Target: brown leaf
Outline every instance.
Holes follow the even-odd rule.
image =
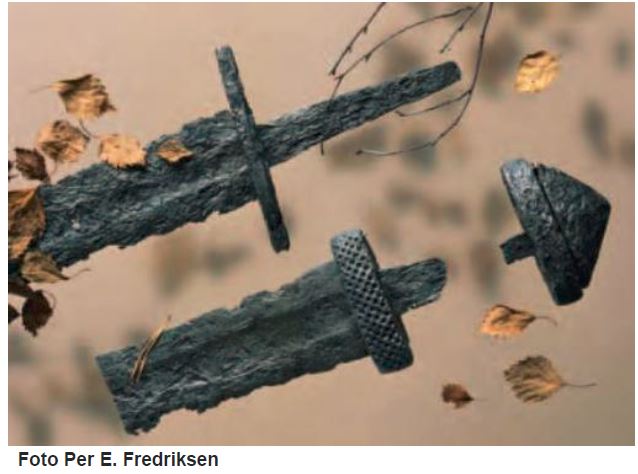
[[[15,259],[24,253],[32,241],[36,238],[40,236],[45,226],[45,215],[42,202],[37,192],[37,188],[32,189],[9,191],[8,196],[8,215],[9,219],[8,239],[9,245],[8,247],[9,259]]]
[[[516,397],[526,402],[539,402],[548,398],[565,385],[564,381],[555,369],[550,361],[543,356],[532,356],[524,359],[514,364],[504,372],[505,378],[511,385]]]
[[[53,314],[53,309],[42,290],[37,290],[28,298],[26,300],[22,308],[23,325],[33,336],[37,336],[37,330],[45,325]]]
[[[60,271],[52,257],[38,250],[26,252],[20,270],[23,277],[29,281],[40,283],[54,283],[61,280],[68,280],[68,277]]]
[[[469,393],[466,388],[459,384],[446,384],[443,388],[441,396],[444,402],[453,404],[456,409],[460,408],[466,405],[474,400],[474,399]]]
[[[18,147],[14,149],[16,157],[16,166],[25,178],[47,182],[49,181],[49,176],[47,171],[44,156],[34,149],[32,150]]]
[[[25,280],[18,276],[13,276],[8,278],[8,290],[9,294],[11,294],[26,298],[28,298],[33,292],[29,285]]]
[[[515,91],[523,93],[536,93],[544,90],[554,81],[558,74],[559,68],[559,61],[557,57],[545,51],[540,51],[525,56],[521,61],[518,67],[515,85]]]
[[[36,140],[36,147],[44,154],[56,162],[75,162],[86,149],[89,139],[81,130],[65,120],[57,120],[44,126],[40,131]]]
[[[170,314],[153,332],[144,343],[140,351],[130,374],[130,380],[134,383],[138,383],[146,365],[150,353],[157,344],[168,325],[171,319]]]
[[[77,78],[58,81],[51,86],[60,96],[67,112],[81,120],[93,119],[99,117],[107,112],[116,110],[110,101],[108,94],[100,79],[90,74],[88,74]]]
[[[156,152],[157,155],[170,163],[176,163],[184,159],[192,156],[192,152],[183,145],[179,139],[174,138],[166,141],[162,143]]]
[[[11,172],[12,168],[13,170],[14,164],[10,159],[8,162],[8,181],[9,181],[14,178],[15,178],[16,175],[13,174],[12,176]]]
[[[9,324],[20,316],[20,314],[15,307],[10,304],[8,304],[8,322]]]
[[[119,134],[109,134],[101,137],[99,152],[100,158],[112,166],[118,168],[122,168],[136,166],[146,166],[146,155],[138,140],[131,136]]]
[[[551,318],[546,316],[537,316],[525,311],[512,308],[505,305],[500,304],[492,307],[485,315],[480,328],[481,333],[496,337],[508,338],[520,334],[526,329],[528,325],[538,319],[544,319],[551,322],[556,326],[556,322]]]

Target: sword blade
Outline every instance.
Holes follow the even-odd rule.
[[[201,412],[217,405],[224,400],[244,396],[258,388],[280,384],[302,375],[330,370],[338,364],[367,356],[367,352],[341,286],[336,264],[330,262],[315,268],[298,279],[274,292],[261,292],[244,299],[237,308],[215,310],[165,332],[147,360],[146,368],[139,382],[134,385],[130,380],[130,373],[140,349],[135,346],[100,355],[96,359],[107,385],[113,396],[126,431],[132,433],[151,430],[165,413],[184,408]],[[441,260],[432,259],[410,265],[381,271],[381,280],[396,315],[437,300],[446,282],[446,266]]]
[[[148,145],[148,165],[141,169],[118,170],[103,163],[93,165],[52,185],[42,185],[39,190],[45,206],[46,228],[36,247],[52,256],[61,268],[87,258],[94,252],[111,245],[122,247],[134,245],[149,236],[164,234],[191,222],[201,222],[214,212],[224,213],[234,210],[256,198],[243,155],[242,144],[228,111],[222,111],[213,116],[188,123],[176,134],[163,136]],[[345,131],[377,118],[401,106],[421,99],[458,81],[461,73],[456,63],[450,62],[427,69],[418,70],[374,86],[347,93],[281,117],[267,125],[259,127],[259,134],[272,166],[284,162],[302,151]],[[160,144],[170,138],[178,139],[194,154],[191,160],[173,166],[152,155]],[[10,265],[9,272],[15,271],[15,265]]]

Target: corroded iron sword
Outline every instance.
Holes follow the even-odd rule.
[[[151,353],[139,381],[134,384],[130,375],[140,349],[133,346],[97,356],[97,362],[118,409],[126,431],[132,433],[152,430],[164,414],[183,408],[202,412],[228,399],[245,396],[257,388],[281,384],[303,375],[331,370],[338,364],[370,356],[380,372],[385,373],[403,369],[412,363],[413,357],[401,317],[406,311],[436,301],[446,282],[446,267],[443,261],[434,259],[379,271],[374,255],[362,233],[356,230],[340,234],[331,240],[334,262],[322,264],[275,292],[261,292],[247,297],[233,310],[217,309],[165,332]]]
[[[148,164],[145,168],[120,170],[103,163],[93,165],[52,185],[43,185],[38,189],[45,206],[46,226],[44,233],[35,246],[53,257],[60,267],[65,267],[87,258],[94,252],[111,245],[122,247],[134,245],[149,236],[164,234],[191,222],[201,222],[211,214],[230,212],[255,199],[259,199],[275,250],[287,249],[287,237],[270,177],[268,168],[286,161],[303,151],[321,142],[379,117],[401,106],[424,98],[451,85],[460,79],[461,73],[456,63],[448,62],[426,69],[417,70],[377,85],[350,92],[285,115],[265,125],[256,125],[246,99],[232,52],[228,47],[217,49],[217,58],[230,109],[186,124],[179,132],[158,138],[146,147]],[[172,166],[154,155],[160,145],[169,139],[177,139],[193,153],[192,159]],[[17,271],[17,262],[10,262],[9,273]]]

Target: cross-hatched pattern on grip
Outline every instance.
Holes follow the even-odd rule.
[[[390,305],[384,293],[379,279],[377,262],[362,231],[352,230],[336,235],[331,241],[332,250],[349,303],[355,315],[358,326],[367,347],[368,351],[380,372],[385,373],[400,370],[410,365],[413,359],[406,333],[398,316],[394,315]]]

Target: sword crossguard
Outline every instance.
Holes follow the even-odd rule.
[[[334,237],[331,241],[332,251],[348,301],[356,318],[357,324],[368,351],[381,374],[398,371],[412,364],[413,357],[409,344],[408,337],[399,314],[394,311],[381,283],[378,264],[365,236],[361,230],[356,229],[344,232]]]
[[[270,168],[264,146],[259,137],[252,110],[246,98],[233,52],[229,46],[224,46],[216,50],[216,56],[225,91],[236,126],[242,138],[242,146],[252,181],[267,227],[272,247],[277,252],[289,249],[290,245],[288,232],[285,225],[270,172]]]

